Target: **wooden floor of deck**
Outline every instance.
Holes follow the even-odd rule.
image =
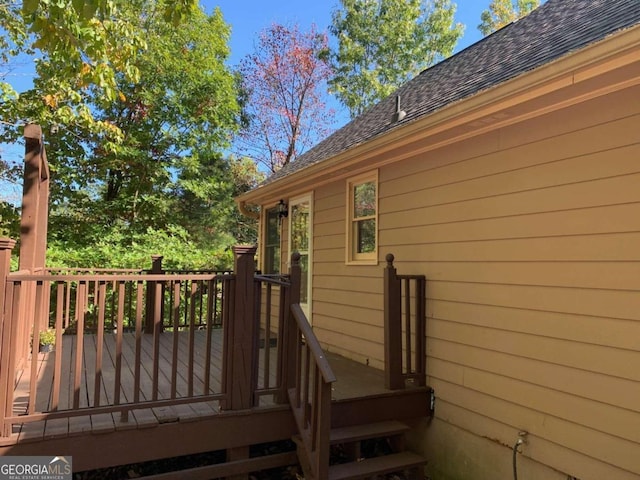
[[[13,435],[1,443],[6,445],[122,430],[149,428],[160,424],[176,422],[191,422],[220,414],[219,400],[203,402],[198,401],[158,408],[140,408],[130,411],[126,418],[118,412],[39,421],[14,426]],[[328,352],[327,357],[337,377],[332,394],[333,400],[342,400],[385,393],[383,372]],[[62,362],[59,410],[71,409],[76,394],[73,375],[76,358],[76,335],[64,335],[61,351]],[[79,396],[81,408],[94,405],[94,390],[96,371],[96,335],[85,335]],[[100,406],[113,404],[116,369],[116,354],[115,335],[105,334],[101,366]],[[37,380],[36,411],[43,412],[51,409],[55,352],[37,354]],[[135,354],[135,335],[125,333],[123,342],[121,379],[122,391],[121,404],[132,403]],[[171,399],[171,379],[173,343],[173,334],[168,332],[160,335],[160,357],[158,386],[160,399]],[[139,399],[146,400],[152,399],[153,371],[153,335],[142,335]],[[222,358],[222,330],[213,330],[212,362],[209,393],[220,393]],[[198,353],[205,351],[206,331],[196,331],[194,337],[195,353],[193,390],[197,393],[204,393],[204,355]],[[185,398],[189,385],[184,373],[188,370],[188,333],[184,332],[179,334],[178,362],[180,366],[176,387],[176,398]],[[14,413],[19,416],[28,410],[31,369],[27,368],[17,378],[14,399]],[[264,386],[264,379],[265,351],[270,359],[271,371],[275,370],[277,349],[273,346],[268,349],[260,348],[259,385]],[[276,407],[269,396],[261,399],[260,408]],[[275,384],[275,375],[272,371],[268,377],[271,386]]]

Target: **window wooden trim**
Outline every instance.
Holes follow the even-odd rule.
[[[264,215],[262,216],[263,224],[261,229],[262,245],[260,263],[260,268],[263,273],[282,273],[282,224],[281,226],[282,219],[278,219],[278,235],[279,239],[278,243],[279,257],[279,261],[277,265],[277,272],[267,272],[266,264],[268,255],[267,256],[269,219],[269,213],[275,211],[277,216],[278,205],[276,204],[263,208]]]
[[[379,227],[379,181],[378,170],[374,170],[347,179],[346,184],[346,228],[345,235],[346,239],[345,250],[346,256],[345,263],[349,265],[378,265],[378,241],[379,237],[378,233]],[[360,220],[375,220],[375,246],[373,252],[361,253],[357,253],[355,242],[357,242],[357,238],[354,234],[354,227],[357,220],[354,217],[354,197],[355,187],[370,182],[374,182],[376,191],[375,196],[375,214],[367,217],[360,217]]]

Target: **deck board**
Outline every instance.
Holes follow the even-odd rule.
[[[14,428],[15,442],[34,441],[93,433],[107,433],[116,430],[150,428],[166,422],[189,422],[213,416],[221,412],[218,400],[203,402],[192,402],[169,407],[132,409],[124,415],[118,412],[80,416],[27,423]],[[114,334],[105,332],[103,341],[101,362],[97,362],[97,335],[84,335],[79,388],[80,407],[94,406],[96,366],[101,364],[99,387],[100,405],[113,405],[115,400],[116,360],[116,343]],[[385,393],[383,372],[326,351],[328,359],[338,378],[332,391],[332,398],[338,400]],[[58,410],[73,408],[75,394],[74,388],[77,342],[76,335],[64,335],[61,348],[60,392]],[[136,346],[135,333],[125,333],[123,337],[120,378],[120,404],[134,403]],[[42,412],[52,409],[55,353],[37,354],[37,378],[36,410]],[[160,335],[160,353],[158,375],[158,399],[171,399],[171,375],[173,363],[173,332],[166,332]],[[142,334],[140,348],[140,382],[138,395],[141,402],[153,399],[153,335]],[[194,331],[193,354],[193,387],[195,396],[204,392],[207,331]],[[187,332],[179,332],[178,337],[176,397],[182,398],[188,395],[189,373],[189,337]],[[223,329],[215,329],[211,331],[212,341],[209,394],[221,393]],[[30,361],[17,377],[15,392],[14,411],[17,415],[26,413],[29,397]],[[277,346],[269,348],[270,386],[276,385]],[[264,385],[265,350],[263,344],[259,351],[258,373],[260,386]],[[261,407],[275,405],[271,395],[263,395],[259,397]]]

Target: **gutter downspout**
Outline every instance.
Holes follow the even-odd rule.
[[[259,220],[260,216],[260,213],[258,213],[248,210],[245,201],[239,201],[237,204],[239,210],[241,214],[247,217],[255,220]]]

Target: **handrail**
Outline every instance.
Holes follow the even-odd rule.
[[[291,305],[291,310],[300,330],[306,341],[307,348],[311,351],[325,382],[328,383],[332,383],[336,381],[336,377],[329,363],[326,358],[318,340],[309,323],[304,312],[299,304]]]
[[[31,273],[32,272],[28,269],[22,269],[24,270],[13,271],[15,272],[11,272],[6,276],[9,277],[14,277],[24,275],[30,275]]]
[[[89,282],[102,281],[116,282],[123,281],[154,281],[158,282],[167,281],[204,280],[210,280],[221,277],[220,275],[210,274],[187,274],[175,275],[153,274],[144,274],[134,275],[130,274],[114,275],[96,274],[98,275],[55,275],[33,274],[28,274],[17,272],[19,274],[12,274],[8,276],[8,280],[15,282],[30,281],[40,282],[53,281],[62,281],[66,282],[71,281]]]
[[[127,268],[109,268],[75,267],[51,267],[43,269],[50,274],[55,274],[52,272],[58,272],[58,274],[68,274],[71,272],[92,272],[104,274],[117,273],[136,273],[140,274],[145,272],[145,269]]]
[[[256,275],[255,278],[256,281],[264,283],[269,283],[275,285],[287,287],[290,286],[290,281],[286,276],[278,274],[279,275],[266,275],[262,274],[260,275]]]
[[[296,369],[295,385],[287,391],[299,434],[298,449],[301,462],[306,478],[315,479],[328,479],[330,446],[332,383],[336,381],[335,375],[300,305],[296,303],[291,305],[291,313],[294,320],[288,326],[295,329],[294,340],[296,350],[295,365],[288,366]]]

